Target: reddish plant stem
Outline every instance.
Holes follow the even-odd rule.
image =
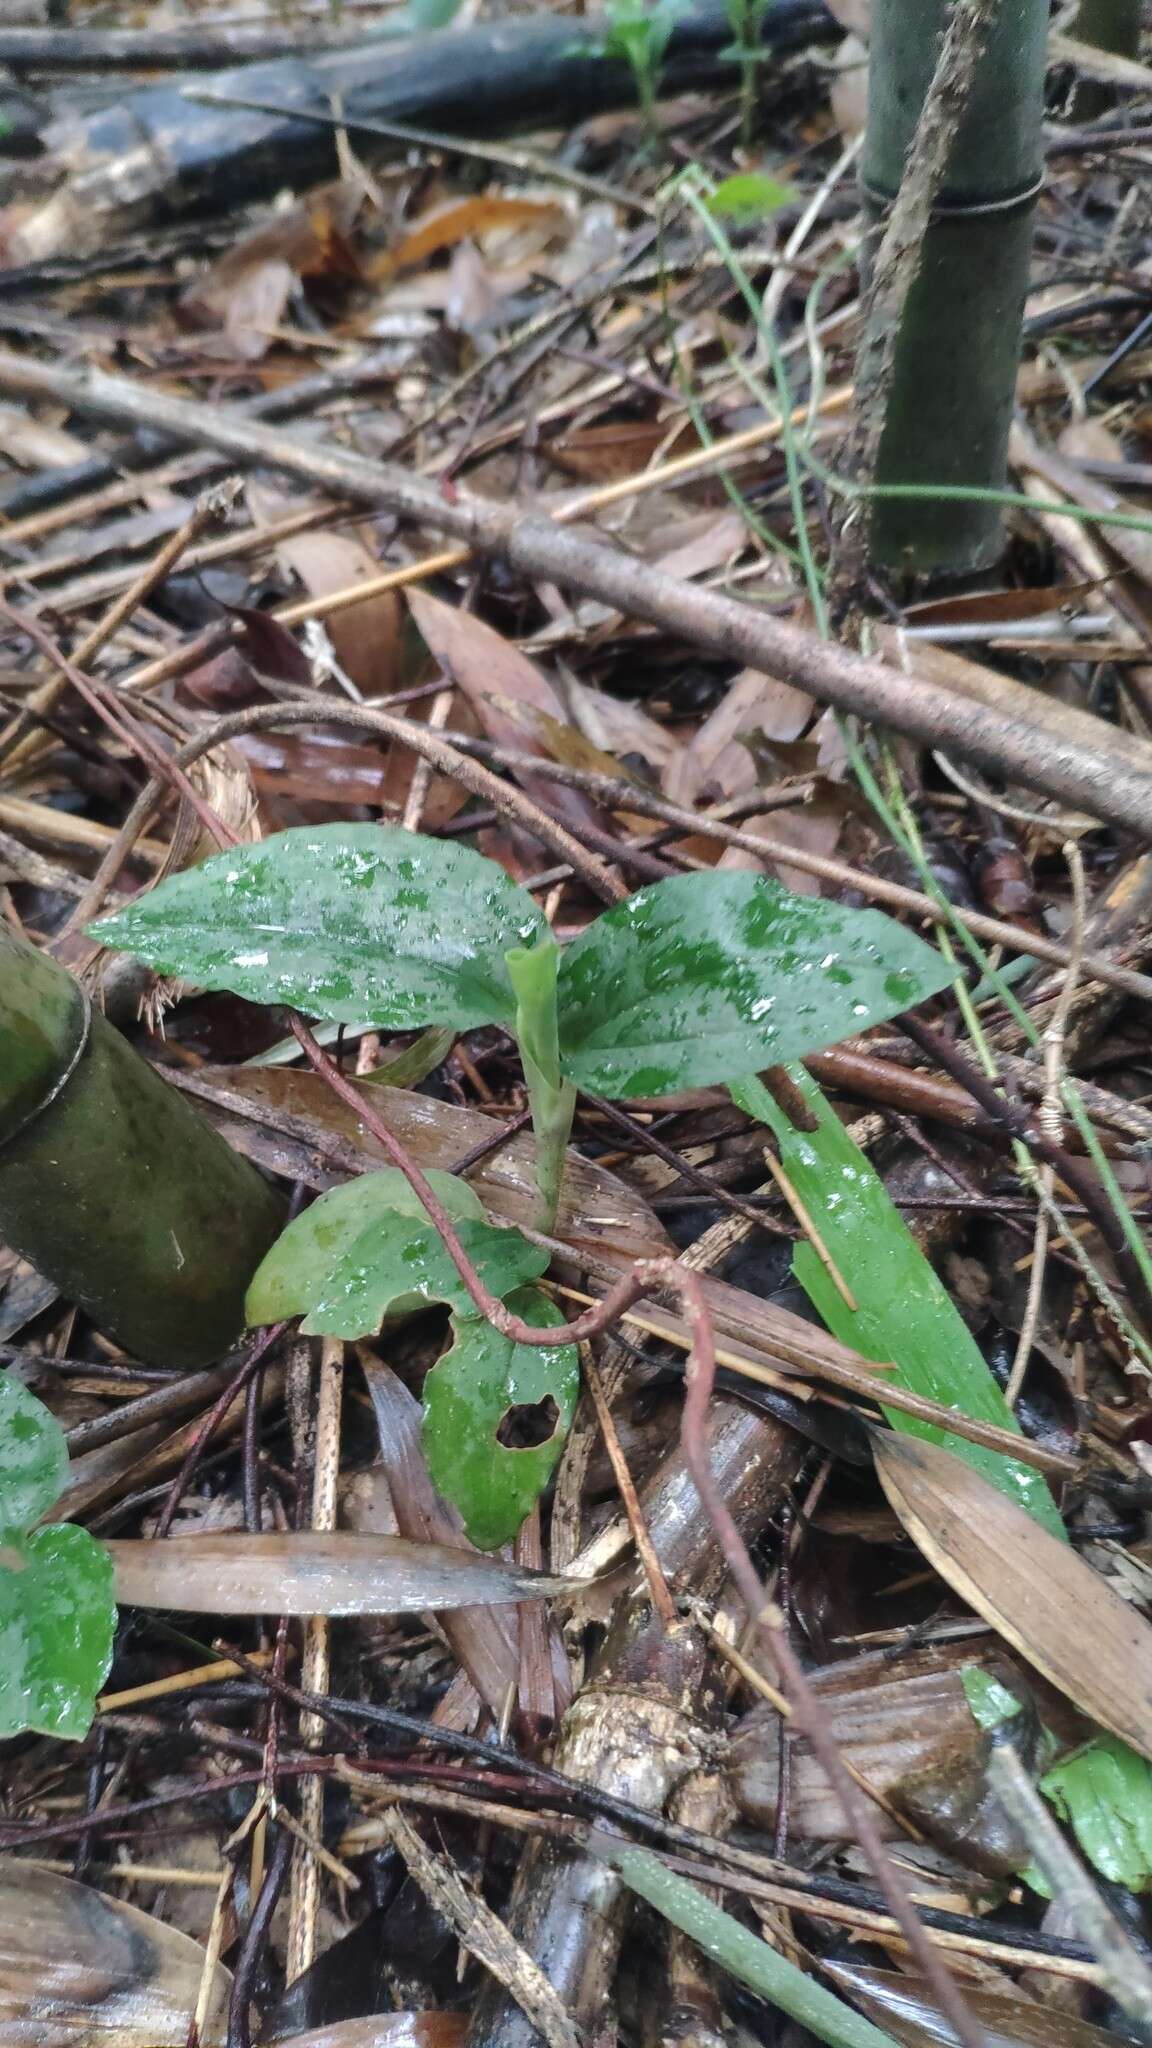
[[[466,1290],[478,1311],[503,1335],[520,1344],[543,1347],[563,1342],[578,1343],[602,1334],[652,1286],[675,1292],[707,1371],[715,1372],[714,1335],[699,1278],[670,1256],[641,1260],[610,1289],[600,1302],[566,1325],[536,1326],[513,1314],[486,1286],[472,1264],[451,1219],[417,1161],[388,1128],[372,1104],[342,1074],[298,1014],[291,1015],[291,1029],[313,1068],[353,1111],[407,1179],[440,1234]]]

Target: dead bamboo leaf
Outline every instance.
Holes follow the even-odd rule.
[[[220,1615],[283,1614],[288,1616],[397,1614],[545,1597],[563,1590],[568,1581],[440,1544],[419,1544],[396,1538],[333,1534],[276,1532],[258,1535],[232,1533],[111,1543],[118,1599],[122,1604]]]
[[[473,1556],[478,1554],[465,1536],[460,1515],[440,1498],[432,1484],[421,1442],[421,1406],[386,1363],[361,1346],[357,1348],[377,1422],[381,1454],[399,1532],[412,1542],[428,1542]],[[460,1666],[468,1675],[476,1691],[497,1716],[503,1711],[510,1686],[515,1686],[518,1675],[518,1647],[514,1610],[494,1605],[441,1610],[439,1625]]]
[[[373,260],[368,273],[378,280],[421,263],[467,239],[475,240],[495,230],[522,230],[528,227],[540,231],[546,240],[570,227],[568,214],[556,202],[487,195],[478,195],[437,207],[413,227],[396,248]]]
[[[429,2010],[417,2012],[391,2012],[333,2023],[313,2032],[285,2037],[286,2048],[461,2048],[468,2023],[468,2014]]]
[[[1062,1544],[970,1466],[942,1447],[907,1436],[874,1431],[874,1459],[886,1496],[911,1538],[948,1585],[1049,1681],[1104,1728],[1152,1759],[1152,1628],[1073,1549]]]
[[[37,2048],[174,2048],[183,2048],[197,2003],[206,1953],[198,1943],[130,1904],[15,1857],[0,1857],[0,2043],[35,2043]],[[201,2038],[205,2048],[223,2041],[230,1976],[217,1967],[208,2021]]]
[[[541,671],[513,645],[476,616],[415,590],[408,593],[409,607],[418,630],[428,648],[471,705],[488,737],[497,743],[546,757],[556,751],[514,715],[518,707],[537,719],[542,715],[561,727],[569,723],[563,702]],[[551,814],[578,829],[601,822],[595,807],[581,792],[523,774],[517,777],[527,792]]]
[[[349,1174],[377,1167],[385,1158],[382,1148],[353,1113],[314,1075],[267,1067],[200,1068],[178,1074],[181,1087],[229,1119],[244,1119],[239,1127],[229,1122],[230,1137],[251,1156],[289,1171],[312,1187],[327,1187]],[[556,1230],[567,1244],[584,1252],[607,1249],[625,1260],[661,1255],[669,1249],[668,1237],[643,1198],[615,1175],[571,1153]],[[454,1162],[495,1133],[491,1117],[397,1087],[373,1092],[373,1108],[423,1166],[451,1170]],[[535,1146],[530,1136],[523,1132],[473,1168],[467,1177],[493,1218],[530,1227],[535,1205]],[[269,1133],[267,1149],[253,1140],[253,1124]]]

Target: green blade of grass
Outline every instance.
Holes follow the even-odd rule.
[[[816,1120],[814,1131],[796,1130],[762,1082],[751,1076],[730,1088],[737,1105],[769,1127],[776,1138],[783,1166],[816,1222],[831,1259],[858,1305],[850,1308],[809,1243],[800,1243],[794,1257],[793,1272],[829,1329],[840,1340],[876,1362],[893,1366],[892,1382],[972,1417],[1018,1433],[1019,1427],[973,1337],[870,1164],[803,1067],[786,1069]],[[1049,1532],[1064,1538],[1063,1525],[1045,1480],[1028,1466],[891,1409],[887,1417],[895,1428],[945,1445],[1029,1511]],[[877,1398],[883,1403],[883,1381],[878,1378]]]
[[[740,1982],[800,2022],[831,2048],[897,2048],[893,2039],[747,1929],[705,1895],[696,1885],[672,1873],[653,1855],[641,1849],[604,1847],[601,1851],[614,1864],[626,1884]]]

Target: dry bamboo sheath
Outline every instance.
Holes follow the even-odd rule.
[[[61,403],[78,412],[159,430],[182,442],[282,469],[345,499],[386,508],[483,553],[499,555],[515,568],[597,598],[684,640],[798,685],[814,697],[972,761],[1144,838],[1152,836],[1152,746],[1087,714],[1047,701],[1022,684],[967,663],[954,663],[951,687],[829,643],[749,605],[683,581],[598,539],[539,515],[437,486],[404,470],[359,456],[299,430],[285,431],[136,386],[112,375],[26,359],[0,349],[0,389]]]

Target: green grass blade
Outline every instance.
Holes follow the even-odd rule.
[[[731,1092],[739,1107],[768,1125],[777,1139],[782,1163],[815,1221],[834,1264],[858,1304],[851,1310],[808,1243],[797,1246],[792,1270],[832,1334],[868,1358],[895,1366],[891,1382],[954,1408],[972,1418],[1018,1432],[1017,1423],[975,1341],[943,1285],[914,1240],[876,1173],[828,1104],[817,1084],[798,1066],[787,1070],[817,1120],[814,1131],[797,1131],[756,1076],[732,1085]],[[942,1444],[978,1469],[1052,1533],[1064,1538],[1063,1526],[1046,1482],[1033,1468],[893,1410],[887,1416],[895,1428]]]

